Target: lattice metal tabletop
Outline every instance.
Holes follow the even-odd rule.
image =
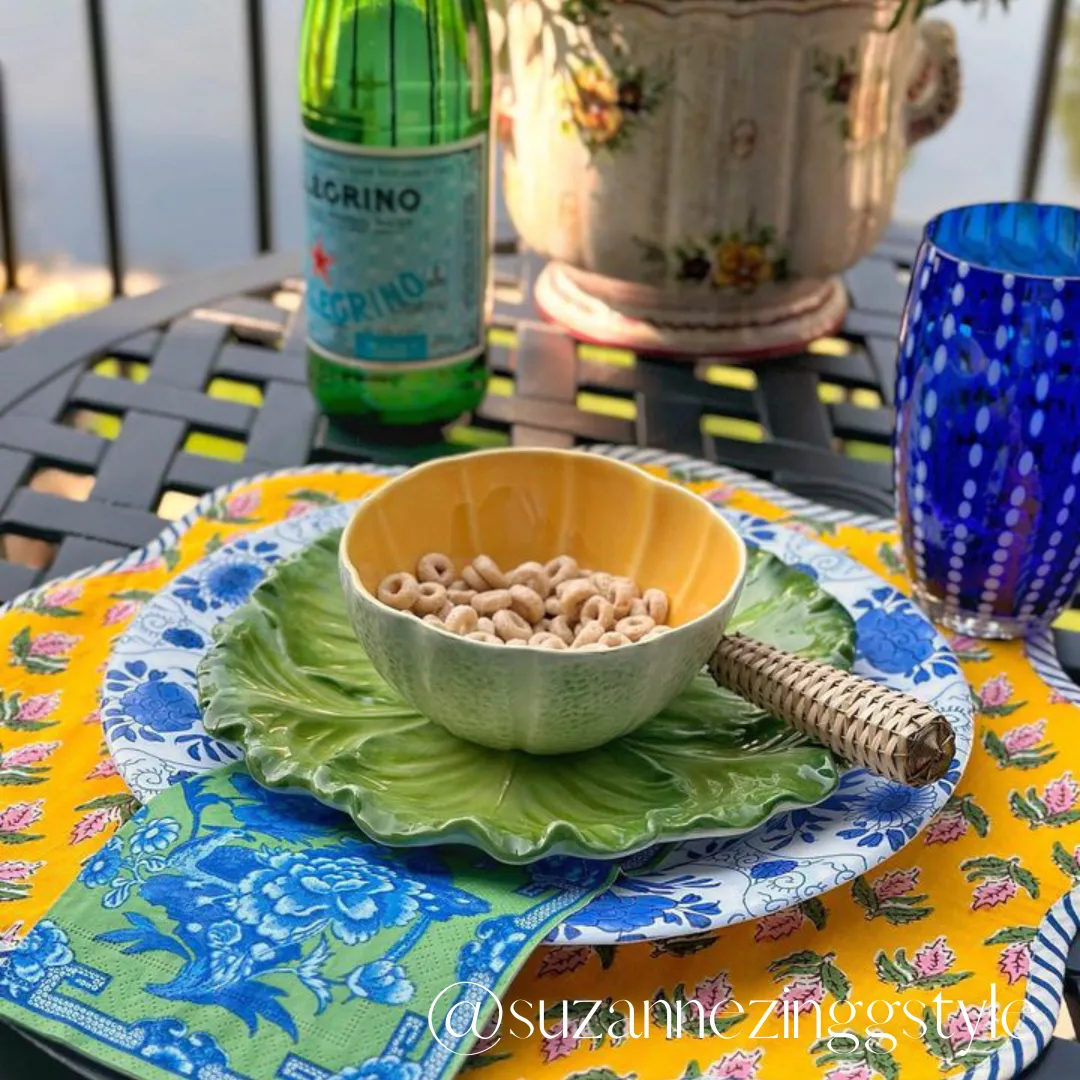
[[[0,597],[7,598],[47,576],[58,575],[147,541],[192,498],[216,485],[264,469],[330,459],[369,459],[379,452],[358,445],[319,416],[305,386],[301,297],[296,258],[272,255],[232,271],[208,274],[108,308],[42,333],[0,355],[0,526],[4,539]],[[567,335],[540,320],[530,300],[537,261],[505,240],[496,247],[497,306],[491,337],[492,390],[475,417],[452,431],[445,447],[389,452],[386,458],[513,443],[567,446],[589,442],[634,443],[684,452],[735,465],[811,496],[878,513],[891,513],[889,450],[895,333],[906,268],[917,238],[911,230],[894,230],[880,250],[848,275],[854,309],[841,335],[818,342],[802,356],[749,369],[706,361],[692,364],[576,345]]]
[[[267,256],[231,271],[208,273],[68,322],[0,353],[0,602],[46,580],[142,546],[213,487],[269,469],[330,460],[408,461],[477,446],[530,445],[565,447],[594,442],[630,443],[681,452],[742,468],[820,502],[883,515],[892,514],[890,453],[896,329],[918,231],[896,226],[876,251],[846,276],[852,311],[838,335],[816,342],[802,355],[745,367],[710,359],[692,363],[578,345],[560,330],[541,321],[530,298],[538,261],[507,238],[496,245],[496,310],[491,335],[492,389],[476,415],[452,430],[447,443],[433,447],[379,451],[359,444],[321,418],[306,386],[299,258],[292,255]],[[1053,1051],[1029,1072],[1032,1077],[1059,1076],[1060,1057],[1076,1050],[1055,1040]],[[1058,634],[1059,653],[1069,670],[1080,671],[1080,635]],[[1075,951],[1070,978],[1080,974],[1080,949]]]
[[[287,255],[265,257],[232,271],[206,274],[63,324],[0,354],[0,601],[37,583],[143,544],[211,487],[263,470],[332,459],[402,461],[474,446],[525,444],[565,447],[592,442],[630,443],[678,451],[739,467],[821,502],[884,515],[892,514],[890,445],[896,331],[918,230],[894,226],[876,251],[846,275],[853,308],[840,333],[814,343],[805,354],[746,367],[706,360],[693,363],[584,346],[540,319],[530,297],[539,262],[507,237],[496,244],[496,309],[491,335],[492,390],[474,417],[453,430],[444,446],[383,451],[360,445],[321,418],[306,388],[299,260]],[[1080,635],[1061,634],[1058,648],[1067,667],[1080,671]]]

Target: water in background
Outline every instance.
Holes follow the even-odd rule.
[[[126,265],[165,275],[239,262],[253,252],[255,235],[247,89],[248,70],[241,4],[236,0],[112,0],[106,6],[112,83],[115,100]],[[15,176],[20,247],[24,258],[48,259],[64,253],[82,263],[101,263],[104,253],[82,0],[0,0],[0,64],[5,72]],[[984,17],[979,4],[948,3],[938,10],[957,26],[964,62],[964,102],[948,129],[915,148],[902,182],[897,217],[918,222],[951,204],[1016,196],[1047,7],[1041,0],[1019,0],[1007,16],[996,10]],[[272,127],[273,201],[276,246],[299,247],[301,225],[300,169],[294,69],[301,0],[267,0],[265,10]],[[1074,202],[1080,189],[1080,15],[1071,21],[1040,197]]]

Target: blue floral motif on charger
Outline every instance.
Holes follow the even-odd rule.
[[[266,567],[279,559],[276,543],[269,541],[251,541],[242,538],[229,546],[229,557],[207,568],[201,564],[192,572],[182,575],[176,579],[175,595],[189,604],[196,611],[217,610],[224,606],[234,607],[243,602],[264,576]]]
[[[891,803],[890,784],[859,769],[846,772],[835,794],[817,807],[778,815],[751,833],[728,839],[692,840],[672,845],[662,860],[629,868],[610,890],[567,919],[549,939],[550,943],[608,944],[694,933],[750,919],[831,889],[876,866],[929,822],[954,789],[969,755],[972,735],[972,707],[969,689],[947,645],[911,601],[849,557],[800,532],[750,515],[718,508],[748,541],[816,574],[820,585],[843,603],[857,623],[856,671],[864,676],[916,694],[949,716],[957,735],[958,756],[947,777],[907,810]],[[248,542],[270,541],[278,545],[276,555],[286,557],[349,518],[349,506],[320,509],[249,535]],[[141,613],[113,651],[154,656],[156,651],[148,625],[162,625],[176,606],[168,585]],[[170,770],[180,768],[157,745],[112,743],[119,769],[136,780],[156,769],[174,783]],[[206,647],[179,650],[163,641],[157,667],[169,670],[169,678],[193,692],[196,685],[192,671]],[[329,827],[317,802],[297,795],[295,826],[313,836]],[[183,605],[184,627],[210,640],[213,629],[228,610],[196,612]],[[232,556],[227,546],[198,564],[204,570]],[[166,737],[169,744],[201,732],[199,722],[188,732]],[[184,760],[183,769],[209,769],[212,762]],[[232,759],[237,750],[229,744],[217,743],[217,750]],[[261,814],[257,801],[237,813]]]
[[[958,630],[984,632],[994,625],[1012,637],[1046,623],[1067,603],[1080,579],[1080,391],[1080,210],[1067,207],[1011,203],[964,207],[948,211],[929,222],[913,270],[901,328],[897,376],[896,487],[908,570],[930,612]]]

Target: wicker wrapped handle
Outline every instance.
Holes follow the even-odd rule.
[[[955,736],[948,721],[921,701],[819,661],[805,659],[739,634],[724,637],[709,663],[709,672],[719,685],[775,715],[853,764],[864,767],[884,778],[915,787],[930,785],[945,774],[955,754]]]

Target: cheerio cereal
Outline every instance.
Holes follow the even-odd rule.
[[[419,558],[414,573],[403,571],[389,575],[378,585],[377,599],[394,609],[410,613],[450,633],[485,643],[562,650],[595,650],[615,648],[651,638],[668,631],[669,599],[663,590],[653,587],[643,589],[629,578],[583,568],[570,555],[561,555],[545,563],[528,561],[506,572],[489,556],[481,554],[459,569],[447,555],[433,551]]]

